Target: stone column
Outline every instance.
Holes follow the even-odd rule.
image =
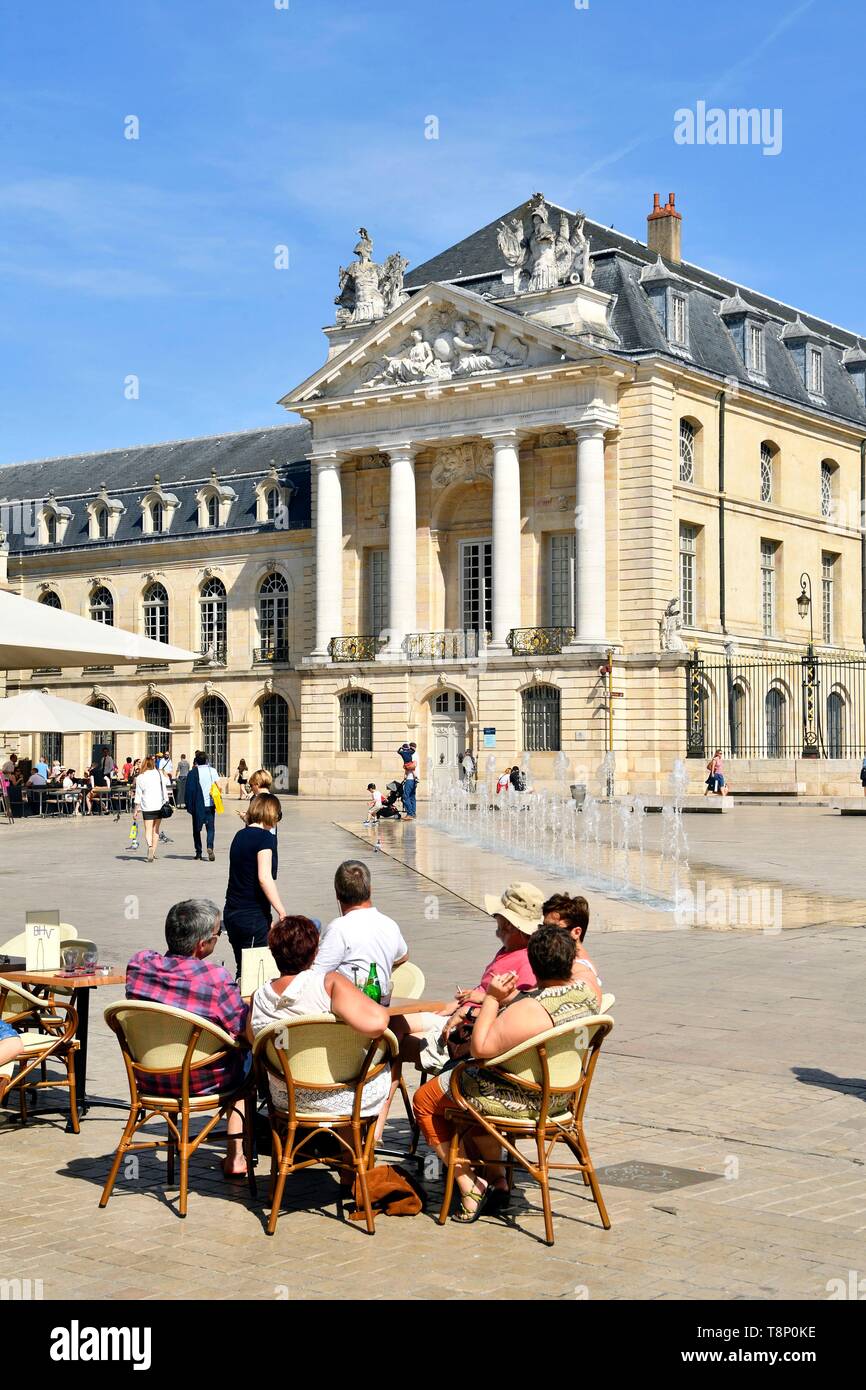
[[[605,516],[604,430],[600,425],[578,427],[576,491],[576,516],[575,613],[576,641],[603,643],[606,639],[606,539]]]
[[[417,576],[416,541],[416,496],[413,446],[403,443],[386,449],[390,462],[389,530],[389,630],[386,654],[393,657],[403,654],[406,635],[417,628],[416,598]]]
[[[315,552],[316,562],[316,627],[314,657],[328,657],[328,645],[332,637],[342,636],[343,612],[343,543],[342,494],[339,455],[331,454],[313,458],[313,466],[315,475],[316,505]]]
[[[518,431],[509,431],[486,437],[493,447],[492,560],[492,646],[504,649],[510,629],[521,626],[521,520],[519,438]]]

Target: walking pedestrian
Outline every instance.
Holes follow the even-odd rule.
[[[154,757],[146,757],[136,779],[134,803],[135,811],[141,811],[147,848],[147,862],[152,863],[155,859],[164,805],[169,801],[169,791],[164,774],[156,768]]]
[[[705,796],[710,794],[727,795],[727,789],[722,769],[723,763],[720,749],[716,749],[712,758],[707,764],[708,777],[706,781]]]
[[[277,827],[282,815],[279,798],[271,793],[258,793],[251,799],[245,815],[246,825],[236,833],[229,851],[229,874],[223,920],[235,957],[238,973],[241,969],[241,953],[245,948],[267,946],[273,908],[279,920],[287,916],[276,883],[278,860]]]
[[[195,754],[194,764],[188,775],[185,790],[185,807],[192,817],[193,840],[196,860],[203,860],[201,832],[205,829],[208,859],[214,862],[215,820],[216,811],[212,791],[213,787],[219,780],[216,770],[209,765],[206,754],[200,751]]]
[[[190,764],[185,753],[182,753],[177,767],[177,789],[176,793],[178,806],[185,806],[185,791],[186,783],[190,770]]]
[[[248,769],[245,760],[242,758],[239,762],[236,774],[236,780],[239,786],[239,799],[244,799],[247,795],[247,773]]]

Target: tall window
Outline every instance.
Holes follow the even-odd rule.
[[[96,763],[102,755],[102,749],[107,747],[112,758],[116,758],[116,735],[114,731],[106,731],[92,733],[91,762]],[[89,702],[90,706],[95,709],[116,713],[112,704],[104,697],[96,697]]]
[[[284,575],[275,571],[264,578],[259,588],[259,625],[262,660],[288,661],[289,656],[289,584]]]
[[[266,520],[272,523],[276,520],[279,501],[278,489],[271,487],[265,492],[266,516]]]
[[[525,751],[559,751],[561,747],[561,698],[559,689],[550,685],[540,684],[531,687],[523,692],[522,700],[523,710],[523,742]]]
[[[372,696],[366,691],[350,691],[340,696],[340,740],[341,752],[372,752]]]
[[[765,371],[764,338],[763,328],[760,324],[749,323],[748,328],[748,365],[751,371],[763,375]]]
[[[45,523],[46,539],[48,544],[52,545],[56,544],[57,536],[57,520],[56,515],[52,512],[47,512],[45,516]]]
[[[273,693],[261,701],[261,759],[263,767],[275,774],[278,768],[287,769],[289,760],[289,711],[287,702],[280,694]],[[287,776],[284,771],[281,781]]]
[[[113,598],[109,590],[102,585],[93,590],[90,600],[90,617],[94,620],[109,625],[114,625],[114,611]]]
[[[55,592],[48,590],[40,597],[39,602],[47,607],[60,610],[62,606],[59,596]]]
[[[760,495],[762,503],[771,503],[773,496],[773,468],[774,448],[766,442],[761,444],[760,457]]]
[[[204,700],[200,708],[202,748],[210,764],[220,776],[225,776],[228,770],[227,709],[223,701],[216,696],[211,696]]]
[[[202,653],[217,661],[226,661],[226,592],[224,584],[217,577],[211,577],[202,586],[200,594],[200,628]]]
[[[145,700],[142,717],[148,723],[156,725],[166,733],[147,732],[146,737],[146,755],[154,757],[168,750],[170,741],[170,727],[171,721],[170,712],[165,701],[159,697],[151,697]]]
[[[167,591],[161,583],[153,583],[145,590],[143,603],[144,611],[144,626],[145,636],[152,640],[164,643],[168,643],[169,617],[169,603]]]
[[[492,541],[464,542],[461,547],[461,596],[462,626],[465,631],[490,632],[492,625]],[[520,562],[515,555],[514,564]]]
[[[109,515],[106,506],[100,506],[95,509],[96,533],[98,538],[103,539],[107,539],[109,535]]]
[[[575,566],[576,534],[572,532],[551,535],[549,556],[550,570],[549,588],[550,598],[550,622],[553,627],[573,628],[575,620]]]
[[[834,468],[830,462],[826,461],[821,463],[820,484],[820,501],[821,517],[830,518],[833,510],[833,480]]]
[[[218,527],[219,523],[219,500],[215,493],[208,496],[206,503],[206,514],[208,527]]]
[[[786,750],[786,724],[787,702],[784,692],[774,687],[769,690],[765,698],[766,740],[768,757],[784,757]]]
[[[162,532],[164,528],[164,510],[161,502],[156,501],[152,504],[151,511],[151,526],[152,532],[157,534]]]
[[[687,328],[686,299],[684,295],[672,291],[670,298],[670,342],[679,345],[685,345],[687,340]]]
[[[731,752],[732,756],[744,756],[746,744],[746,692],[741,684],[737,683],[731,688],[730,699],[730,726]]]
[[[812,394],[822,395],[824,390],[823,375],[823,363],[822,350],[818,347],[809,346],[807,350],[807,388]]]
[[[41,757],[50,769],[53,763],[62,763],[63,745],[63,737],[61,733],[49,732],[41,735]]]
[[[680,526],[679,548],[680,568],[680,605],[683,625],[688,628],[696,627],[696,576],[698,527],[683,522]]]
[[[695,430],[692,424],[687,420],[681,418],[679,434],[679,478],[682,483],[693,483],[695,479]]]
[[[834,642],[835,620],[835,606],[834,583],[836,556],[825,551],[822,555],[822,632],[823,642],[829,645]]]
[[[387,549],[375,549],[368,553],[367,575],[368,579],[368,610],[369,634],[380,637],[389,627],[389,553]]]
[[[776,559],[778,547],[774,541],[762,539],[760,560],[761,570],[761,597],[762,631],[765,636],[774,636],[776,625]]]
[[[829,695],[827,701],[827,756],[831,758],[840,758],[845,756],[845,703],[844,696],[838,691],[832,691]]]

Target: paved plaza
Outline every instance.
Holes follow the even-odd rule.
[[[434,1224],[442,1187],[429,1154],[418,1165],[432,1198],[428,1214],[406,1220],[378,1217],[375,1237],[337,1217],[336,1181],[322,1169],[291,1179],[275,1237],[264,1235],[267,1159],[260,1161],[260,1203],[220,1176],[221,1141],[205,1146],[193,1160],[188,1219],[176,1217],[176,1189],[164,1190],[165,1154],[141,1156],[137,1170],[122,1175],[105,1212],[96,1204],[121,1127],[122,1111],[91,1108],[77,1137],[65,1133],[63,1116],[45,1113],[20,1130],[12,1112],[0,1110],[0,1278],[43,1280],[44,1298],[317,1298],[827,1299],[830,1282],[866,1272],[866,1073],[862,1046],[864,985],[863,824],[823,809],[738,807],[730,817],[693,817],[688,824],[692,873],[703,880],[771,885],[781,893],[783,930],[675,928],[670,920],[591,895],[590,953],[615,1000],[616,1029],[605,1044],[589,1104],[587,1133],[613,1224],[607,1233],[578,1175],[555,1178],[555,1247],[545,1248],[538,1188],[522,1184],[508,1219],[484,1215],[472,1230]],[[475,983],[495,948],[492,925],[479,908],[480,895],[519,877],[576,892],[580,886],[453,841],[419,823],[382,827],[380,851],[362,828],[357,804],[288,800],[280,832],[280,885],[287,907],[327,920],[335,913],[331,880],[340,859],[358,856],[371,863],[376,905],[399,920],[432,997]],[[32,822],[0,827],[0,939],[21,929],[27,908],[52,907],[100,945],[100,960],[120,964],[141,946],[161,946],[164,912],[176,899],[200,894],[223,902],[228,840],[236,825],[233,803],[218,828],[217,863],[193,863],[187,817],[178,815],[166,826],[174,841],[151,868],[126,848],[126,824],[104,818],[72,823]],[[93,1002],[89,1075],[91,1096],[122,1098],[127,1093],[118,1048],[101,1019],[102,1007],[122,992],[106,987]],[[397,1103],[386,1133],[388,1154],[406,1151],[409,1127]],[[228,944],[221,940],[216,958],[229,962]],[[648,845],[660,831],[648,822]]]

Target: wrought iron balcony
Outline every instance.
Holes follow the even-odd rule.
[[[55,667],[47,666],[40,668],[33,668],[31,672],[32,678],[47,676],[60,676],[62,672],[60,667]]]
[[[110,664],[90,664],[82,667],[82,674],[114,674],[114,666]]]
[[[379,652],[385,644],[385,639],[375,635],[351,635],[353,636],[335,637],[330,640],[328,649],[332,662],[354,662],[373,661]]]
[[[541,627],[515,628],[510,631],[507,638],[507,644],[514,655],[544,655],[560,653],[565,646],[574,640],[575,634],[574,627]]]
[[[226,666],[226,644],[224,640],[201,648],[200,656],[195,661],[195,666]]]
[[[290,660],[290,650],[288,644],[272,644],[254,648],[253,657],[255,663],[277,663],[288,664]]]
[[[136,667],[137,674],[146,674],[149,672],[163,672],[169,670],[169,664],[166,662],[142,662]]]
[[[472,659],[477,658],[479,647],[479,633],[473,629],[435,632],[424,632],[407,634],[405,646],[407,657],[411,660]]]

